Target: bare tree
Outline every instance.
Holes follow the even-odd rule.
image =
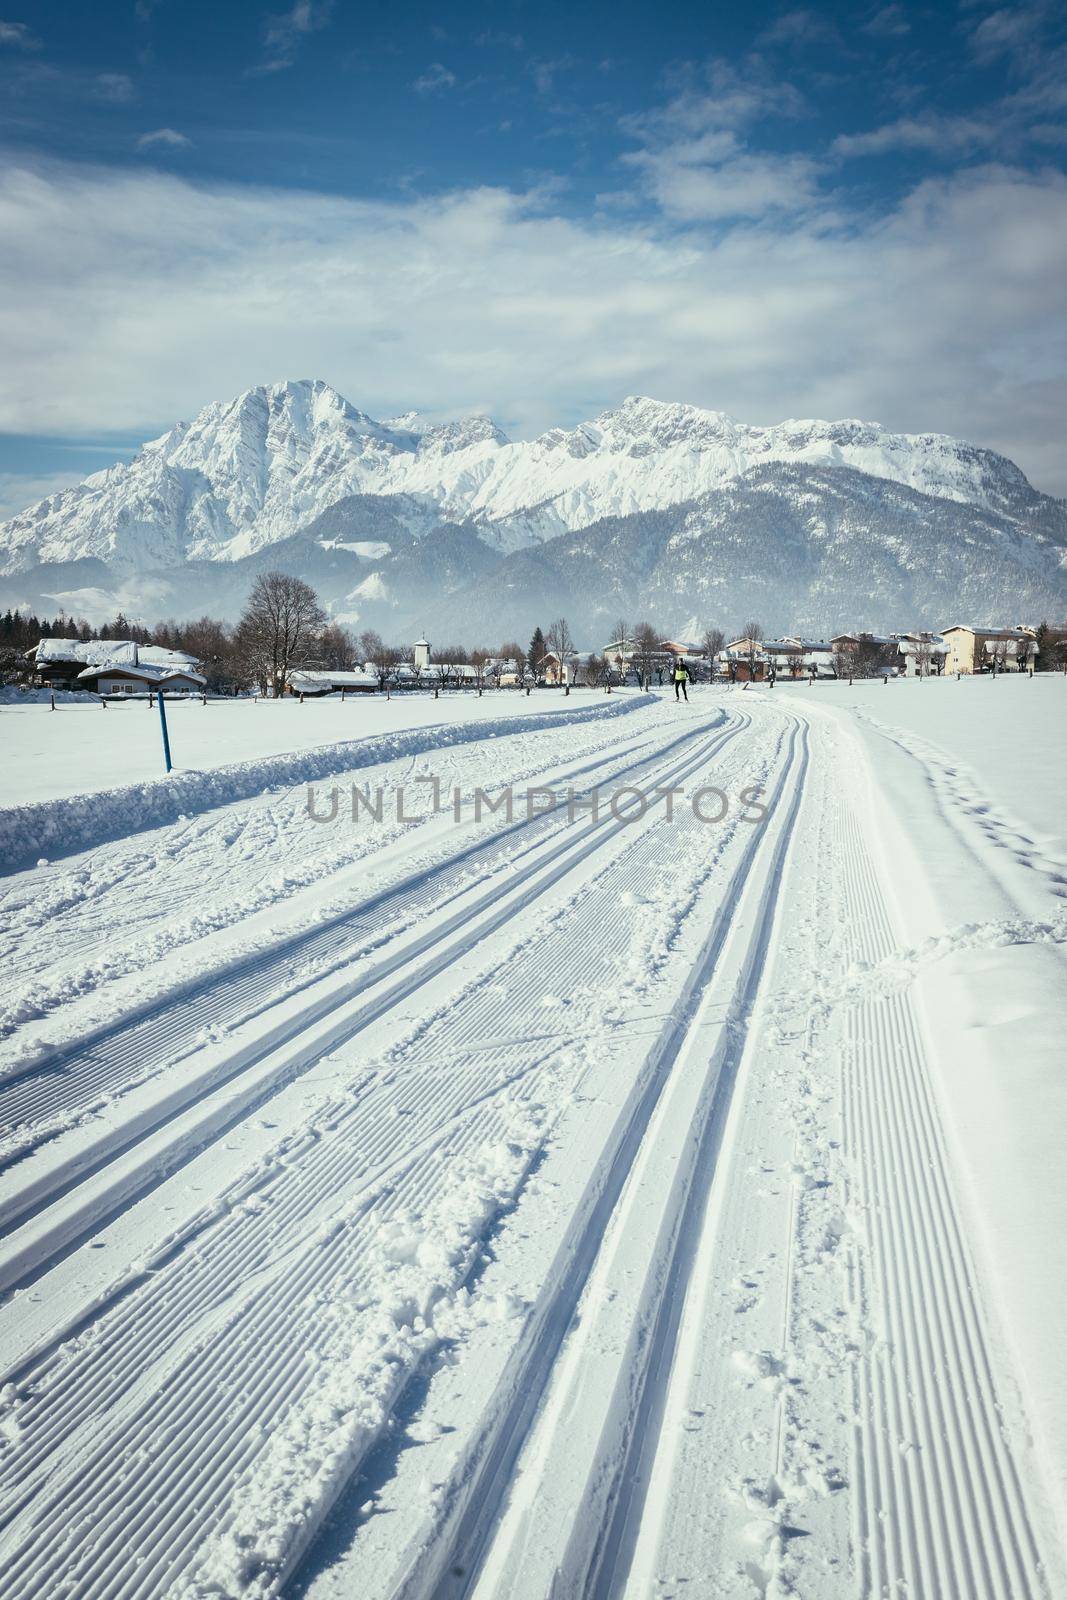
[[[854,653],[852,671],[857,678],[868,679],[883,676],[893,667],[898,647],[894,642],[868,634],[860,634]]]
[[[474,669],[476,686],[480,692],[484,685],[487,665],[491,657],[491,652],[481,648],[477,648],[470,651],[470,664]]]
[[[357,645],[358,656],[361,663],[373,665],[382,647],[382,642],[380,634],[373,630],[365,630],[358,636]]]
[[[154,630],[154,634],[170,632],[171,644],[167,646],[164,638],[154,637],[153,642],[172,648],[188,652],[198,660],[208,689],[215,691],[233,687],[239,679],[234,653],[233,633],[224,622],[204,616],[190,623],[166,625],[163,629]]]
[[[371,629],[361,634],[358,642],[359,652],[363,662],[371,667],[378,677],[379,689],[383,689],[401,658],[401,652],[394,646],[386,645],[379,634]]]
[[[625,680],[628,663],[632,655],[632,630],[625,618],[618,618],[613,625],[608,658],[609,666],[618,672],[621,679]]]
[[[319,643],[319,655],[324,669],[350,671],[356,662],[356,647],[354,639],[348,629],[336,623],[331,623],[324,628]]]
[[[714,676],[716,659],[722,649],[725,642],[724,633],[720,628],[708,627],[704,632],[702,640],[702,648],[709,664],[710,675]]]
[[[290,669],[314,650],[326,621],[326,614],[314,591],[302,580],[280,572],[269,572],[256,579],[237,630],[240,653],[250,675],[276,695],[281,694]]]
[[[458,644],[447,644],[434,650],[434,657],[438,660],[447,664],[469,664],[471,660],[470,653],[466,647]]]
[[[850,645],[839,646],[833,653],[832,661],[835,674],[839,679],[848,678],[855,674],[856,648]],[[799,656],[791,662],[791,672],[794,677],[799,676]]]
[[[932,658],[932,641],[929,633],[919,633],[914,636],[914,648],[912,652],[914,663],[914,671],[916,676],[923,678],[930,674]]]
[[[547,632],[546,641],[548,651],[558,658],[560,670],[560,683],[567,683],[567,664],[574,655],[575,651],[573,636],[566,618],[560,617],[553,622]]]
[[[644,686],[648,686],[660,647],[660,638],[655,628],[648,621],[637,625],[633,633],[633,645],[634,659]]]
[[[588,657],[585,663],[584,670],[585,681],[590,688],[597,688],[603,681],[608,669],[608,662],[606,656],[593,652]]]

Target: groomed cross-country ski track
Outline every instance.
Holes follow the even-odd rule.
[[[296,762],[284,783],[98,842],[2,881],[7,988],[0,1011],[0,1360],[0,1600],[261,1600],[546,1600],[805,1596],[807,1600],[1064,1600],[1060,1491],[984,1244],[937,1067],[946,1037],[915,979],[941,958],[905,925],[906,838],[871,768],[870,739],[799,692],[695,691],[688,707],[657,695],[609,697],[591,714],[488,723],[480,736],[318,766],[312,808]],[[1063,960],[1062,881],[1051,868],[1014,879],[1019,853],[922,753],[896,745],[945,854],[987,879],[999,913],[960,936],[976,948],[1013,926],[1053,968]]]

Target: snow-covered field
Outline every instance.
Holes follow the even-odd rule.
[[[804,1596],[974,1600],[1067,1595],[1067,1392],[1061,1346],[1067,1315],[1065,775],[1067,680],[694,690],[688,708],[658,693],[174,708],[175,777],[157,777],[158,729],[144,707],[6,707],[1,1005],[0,1595],[8,1597],[304,1597],[314,1600]],[[383,800],[381,821],[351,811],[351,785]],[[513,808],[473,815],[477,788],[496,802],[509,784]]]
[[[486,691],[480,699],[474,691],[448,691],[436,701],[430,693],[354,695],[346,699],[296,700],[215,699],[167,702],[168,727],[176,771],[196,772],[330,744],[455,723],[466,725],[522,716],[586,710],[592,700],[599,706],[603,694],[575,687],[567,698],[560,692]],[[158,711],[144,700],[107,705],[83,695],[67,700],[52,714],[47,701],[20,701],[0,707],[7,764],[3,798],[5,806],[40,801],[156,779],[164,773]]]

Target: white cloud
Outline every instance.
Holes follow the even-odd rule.
[[[547,96],[553,93],[555,85],[555,78],[560,72],[569,70],[575,65],[574,58],[568,55],[553,59],[539,59],[532,62],[530,67],[535,89],[540,96]]]
[[[1042,32],[1046,14],[1044,7],[1023,5],[996,10],[981,18],[973,28],[970,40],[972,50],[980,62],[988,62],[1005,55],[1023,65],[1033,62],[1035,46]]]
[[[798,8],[783,13],[759,35],[759,44],[766,46],[786,46],[830,43],[839,44],[839,35],[835,24],[823,12],[802,8]]]
[[[899,428],[944,430],[1008,451],[1044,489],[1067,492],[1061,426],[1067,400],[1067,288],[1062,271],[1067,179],[992,166],[927,181],[889,211],[838,221],[820,209],[789,221],[737,220],[727,231],[652,225],[624,212],[592,225],[552,212],[545,201],[484,188],[387,204],[293,191],[195,185],[154,169],[91,170],[82,165],[19,167],[9,161],[0,174],[0,344],[6,352],[0,428],[15,432],[148,431],[255,384],[286,376],[322,376],[370,412],[390,416],[413,405],[445,415],[487,408],[518,433],[575,420],[634,391],[719,407],[754,423],[805,415],[869,417]]]
[[[672,100],[655,112],[623,118],[622,129],[639,142],[640,148],[622,157],[623,164],[638,173],[644,189],[669,218],[686,222],[710,222],[799,212],[810,208],[816,200],[820,165],[807,155],[754,151],[743,143],[739,132],[749,124],[775,117],[796,117],[803,111],[803,101],[793,86],[774,77],[759,57],[751,57],[740,70],[718,59],[708,62],[697,79],[686,82]],[[787,13],[782,22],[809,16],[803,13]]]
[[[677,142],[661,150],[644,150],[624,157],[624,163],[640,172],[648,191],[667,216],[685,222],[708,222],[739,218],[763,219],[772,213],[793,213],[809,209],[817,200],[818,165],[803,155],[782,156],[747,151],[731,132],[709,133],[696,139]]]
[[[452,88],[456,82],[455,74],[442,64],[437,62],[428,67],[424,73],[414,80],[412,87],[418,94],[427,94],[446,90]]]
[[[332,16],[334,0],[297,0],[289,11],[268,16],[263,31],[263,59],[256,71],[260,73],[271,73],[288,68],[293,64],[303,39],[309,34],[326,27]]]
[[[142,134],[137,141],[137,149],[142,150],[161,147],[175,149],[189,148],[192,142],[187,136],[169,127],[164,127]]]
[[[47,474],[0,471],[0,522],[62,489],[74,486],[84,480],[85,472],[61,470]]]
[[[4,46],[32,50],[41,48],[41,42],[24,23],[0,20],[0,46]]]
[[[773,74],[759,55],[747,58],[741,65],[715,57],[697,71],[687,69],[672,99],[653,112],[623,117],[622,128],[645,143],[663,143],[682,135],[693,135],[711,128],[742,128],[761,119],[790,119],[801,115],[805,107],[804,98],[794,84]]]
[[[995,119],[927,114],[919,117],[906,117],[862,133],[838,135],[831,147],[834,154],[848,158],[876,155],[899,150],[925,150],[945,159],[995,144],[1006,130]]]
[[[95,97],[107,103],[116,104],[129,104],[136,98],[136,88],[127,74],[110,72],[96,75],[92,82],[92,90]]]
[[[892,3],[881,7],[862,25],[862,30],[873,37],[887,39],[902,37],[910,33],[911,27],[903,8],[900,4]]]

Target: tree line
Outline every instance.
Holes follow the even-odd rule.
[[[411,661],[411,647],[389,644],[375,629],[356,632],[330,618],[314,590],[303,579],[271,571],[256,578],[243,613],[235,625],[207,615],[189,621],[165,620],[150,628],[119,613],[114,620],[98,627],[62,614],[50,620],[10,609],[0,617],[0,672],[6,680],[27,675],[26,653],[44,638],[71,638],[82,642],[124,640],[185,652],[198,660],[209,689],[218,693],[254,685],[263,692],[280,691],[293,668],[341,671],[370,666],[384,686],[399,664]],[[552,658],[567,664],[574,679],[595,688],[611,676],[632,668],[646,685],[666,672],[662,651],[664,633],[647,620],[632,624],[623,616],[614,620],[605,649],[579,657],[571,626],[564,616],[534,630],[527,646],[512,638],[493,648],[450,643],[433,647],[434,671],[427,675],[447,682],[447,666],[470,666],[479,684],[491,660],[512,661],[516,672],[542,683],[551,673]],[[1067,662],[1067,630],[1043,622],[1037,631],[1036,670],[1054,670]],[[873,676],[883,667],[883,642],[867,637],[841,670]],[[707,626],[698,640],[703,657],[711,663],[727,640],[721,627]],[[748,620],[733,637],[761,641],[764,632],[758,620]]]

